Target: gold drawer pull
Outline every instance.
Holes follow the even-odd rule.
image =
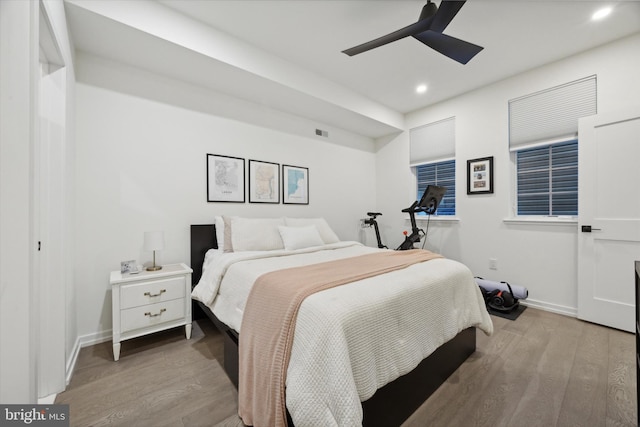
[[[162,313],[166,311],[166,309],[162,308],[159,313],[155,314],[152,314],[149,312],[144,313],[145,316],[154,317],[160,316]]]
[[[152,297],[156,297],[161,295],[161,294],[166,292],[166,289],[161,289],[159,293],[155,294],[151,294],[150,292],[146,292],[145,291],[144,296]]]

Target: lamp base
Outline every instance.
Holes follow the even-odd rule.
[[[162,269],[162,266],[151,266],[146,268],[147,271],[157,271]]]

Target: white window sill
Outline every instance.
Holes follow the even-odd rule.
[[[564,216],[552,217],[537,217],[533,216],[531,217],[520,217],[504,218],[502,222],[513,224],[526,224],[549,225],[577,225],[578,221],[577,217],[570,216],[562,217]]]

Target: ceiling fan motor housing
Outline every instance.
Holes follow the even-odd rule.
[[[427,19],[435,15],[435,14],[437,10],[437,6],[429,0],[427,4],[423,6],[421,13],[419,17],[419,20]]]

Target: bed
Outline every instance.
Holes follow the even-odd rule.
[[[371,352],[383,358],[391,355],[394,364],[397,359],[400,366],[383,367],[373,380],[373,391],[370,377],[364,380],[365,386],[360,385],[363,377],[358,361],[350,361],[351,354],[340,364],[340,356],[331,355],[331,372],[321,371],[311,374],[315,366],[303,366],[318,350],[305,354],[301,346],[309,337],[294,339],[287,380],[287,412],[289,424],[306,425],[319,420],[322,425],[399,425],[411,415],[475,350],[475,326],[490,335],[493,326],[484,306],[484,302],[470,272],[463,265],[457,265],[465,279],[465,287],[473,282],[473,291],[463,291],[467,295],[471,295],[471,309],[460,310],[465,314],[455,316],[454,325],[437,326],[428,334],[436,336],[443,335],[445,329],[450,336],[452,327],[456,331],[442,343],[438,343],[435,349],[421,347],[420,351],[427,352],[417,359],[415,346],[404,343],[402,339],[384,339],[394,343],[388,346],[370,343]],[[325,241],[332,240],[321,247],[289,247],[283,251],[272,244],[278,240],[276,225],[285,219],[275,219],[267,224],[261,222],[259,228],[251,229],[251,220],[234,222],[234,243],[236,231],[249,224],[247,236],[259,236],[259,240],[251,243],[266,251],[244,251],[240,248],[231,254],[225,254],[222,247],[218,248],[220,240],[230,241],[229,235],[221,233],[221,220],[216,221],[218,228],[213,224],[191,225],[191,265],[193,270],[194,300],[198,307],[209,317],[224,336],[224,368],[234,385],[238,386],[239,357],[238,350],[242,320],[242,304],[238,304],[236,296],[228,293],[228,289],[245,288],[245,298],[247,285],[238,285],[245,275],[249,281],[272,269],[289,268],[289,262],[299,264],[323,262],[331,259],[354,256],[363,252],[378,251],[353,242],[332,241],[337,239],[324,220],[315,219],[315,228]],[[396,331],[393,324],[389,324],[389,316],[377,315],[369,310],[365,316],[376,336],[404,336],[404,329]],[[306,301],[300,309],[296,334],[302,334],[314,327],[312,321],[314,315],[304,314],[314,310],[305,307]],[[348,390],[338,400],[337,409],[331,403],[322,403],[325,396],[343,388]],[[361,281],[371,280],[375,289],[375,282],[384,280],[391,275],[408,273],[393,273]],[[353,397],[350,393],[363,402],[355,411],[355,404],[348,404],[346,411],[344,402],[353,402]],[[309,228],[308,222],[293,220],[286,223],[300,227]],[[217,284],[205,291],[201,289],[211,281],[211,275],[216,276]],[[433,265],[453,265],[451,260],[433,260]],[[299,398],[294,396],[304,395],[307,384],[312,384],[313,393]],[[341,340],[345,332],[326,334],[331,342],[336,335]],[[329,388],[314,390],[317,382],[327,382]],[[400,315],[394,314],[391,319],[399,323],[406,322]],[[361,341],[362,331],[358,331],[355,339],[347,337],[343,340]],[[342,293],[349,287],[358,286],[359,282],[340,287]],[[342,379],[351,376],[355,379],[349,379],[349,386],[345,388]],[[315,405],[318,401],[319,407],[305,412],[304,407]],[[353,313],[366,312],[369,307],[364,305]],[[333,369],[340,381],[331,383]],[[442,297],[442,287],[439,293],[431,298],[435,301]],[[376,324],[378,317],[387,319],[387,323]],[[314,295],[322,294],[324,298],[335,290],[329,290]],[[429,281],[444,282],[449,279],[430,278]],[[326,375],[328,381],[320,381],[318,375]],[[427,263],[420,263],[416,268],[424,269]],[[295,228],[296,234],[302,234],[303,228]],[[292,227],[279,227],[281,231]],[[442,273],[435,269],[436,276]],[[418,328],[421,335],[424,328]],[[340,295],[339,300],[347,300]],[[307,371],[311,379],[306,379]],[[422,316],[413,312],[413,316]]]

